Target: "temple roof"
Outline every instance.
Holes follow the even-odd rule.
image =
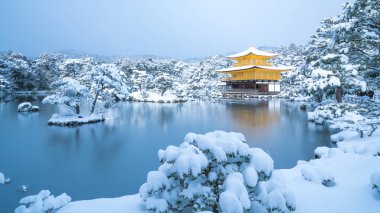
[[[256,49],[255,47],[251,47],[247,50],[243,51],[242,52],[227,56],[229,58],[236,58],[246,56],[250,54],[252,54],[262,56],[272,57],[277,56],[277,54],[271,53]]]
[[[220,72],[228,72],[241,70],[245,70],[254,68],[263,69],[272,70],[287,71],[292,69],[292,67],[283,66],[279,67],[271,66],[265,66],[251,65],[247,65],[245,66],[241,66],[233,67],[217,70],[215,71]]]

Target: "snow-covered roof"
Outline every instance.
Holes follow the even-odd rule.
[[[266,56],[270,57],[277,56],[277,54],[271,53],[256,49],[255,47],[250,47],[250,48],[244,51],[242,51],[242,52],[227,56],[229,58],[234,58],[241,57],[251,54],[262,56]]]
[[[287,71],[292,69],[292,67],[283,66],[279,67],[271,66],[265,66],[251,65],[247,65],[245,66],[241,66],[233,67],[217,70],[215,71],[220,72],[226,72],[242,70],[250,69],[255,68],[271,70],[274,70]]]

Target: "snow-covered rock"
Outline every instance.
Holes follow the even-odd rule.
[[[38,106],[34,106],[29,102],[24,102],[18,105],[18,112],[34,112],[39,111],[39,107]]]
[[[0,172],[0,184],[4,184],[5,182],[5,178],[4,174]]]
[[[4,174],[0,172],[0,184],[6,184],[10,182],[10,178],[6,178]]]
[[[327,155],[327,154],[329,150],[329,148],[325,146],[321,147],[317,147],[314,151],[315,158],[320,158]]]
[[[49,119],[48,124],[48,125],[65,126],[76,126],[84,124],[100,122],[105,120],[105,118],[103,114],[89,114],[91,115],[85,114],[71,114],[67,115],[57,114],[53,114],[51,119]]]
[[[37,195],[33,195],[22,198],[19,203],[21,204],[20,206],[15,209],[15,213],[28,213],[32,212],[35,213],[54,212],[66,205],[71,201],[71,197],[70,197],[65,193],[62,194],[56,197],[53,196],[55,195],[50,195],[50,191],[48,190],[41,190]]]

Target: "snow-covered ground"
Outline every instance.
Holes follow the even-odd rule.
[[[184,98],[180,98],[173,94],[169,93],[168,92],[161,96],[162,95],[152,92],[147,92],[145,91],[141,92],[137,91],[139,92],[134,92],[129,94],[130,99],[134,101],[147,102],[169,103],[180,102],[184,102],[188,100]]]
[[[338,148],[318,148],[315,153],[321,158],[308,161],[299,161],[294,168],[288,169],[275,170],[276,176],[282,176],[286,181],[286,186],[289,191],[293,193],[296,207],[295,212],[379,212],[380,206],[380,157],[372,152],[365,152],[362,148],[352,148],[357,147],[365,146],[367,150],[373,150],[373,146],[379,148],[380,140],[380,132],[375,132],[371,137],[361,138],[354,138],[338,143]],[[90,213],[105,212],[116,213],[129,212],[134,213],[147,212],[139,195],[129,195],[117,198],[104,198],[71,202],[57,211],[60,213],[75,213],[73,212]]]
[[[379,179],[374,177],[371,184],[371,176],[380,170],[380,157],[367,154],[345,153],[339,148],[331,148],[326,150],[325,154],[319,159],[312,160],[308,162],[299,162],[297,166],[291,169],[287,169],[281,170],[287,181],[287,186],[294,194],[296,198],[296,212],[379,212],[380,206],[380,193],[372,189],[374,187],[373,183]],[[325,185],[321,184],[320,180],[326,177],[326,175],[333,179],[332,183]],[[373,141],[377,140],[377,143],[380,143],[380,135],[374,137]],[[355,141],[355,143],[366,143],[366,141]],[[311,181],[305,180],[311,178]],[[305,168],[309,169],[305,172]]]
[[[49,119],[48,123],[49,125],[66,126],[75,126],[89,123],[93,123],[100,122],[105,120],[105,118],[103,114],[68,114],[70,115],[62,114],[53,114],[51,119]]]
[[[133,213],[138,213],[149,212],[145,210],[140,197],[137,193],[136,195],[129,195],[121,197],[115,198],[103,198],[92,200],[77,201],[69,203],[57,212],[60,213],[102,213],[106,212],[113,213],[124,213],[128,212]]]

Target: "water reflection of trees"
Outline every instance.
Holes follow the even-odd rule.
[[[133,126],[133,128],[137,128],[144,129],[151,127],[155,125],[162,129],[166,129],[171,126],[176,115],[181,114],[183,104],[159,103],[134,103],[128,102],[123,104],[118,111],[120,112],[114,112],[113,117],[117,117],[117,119],[111,122],[107,122],[108,125],[120,125]]]
[[[227,110],[230,114],[230,119],[237,127],[241,128],[264,127],[278,121],[280,118],[280,101],[270,100],[272,101],[258,101],[243,103],[226,103]]]

